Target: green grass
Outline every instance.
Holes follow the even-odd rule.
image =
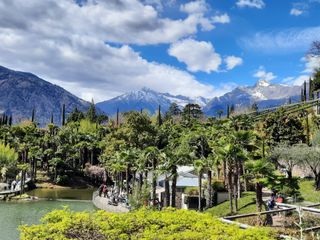
[[[304,201],[314,202],[315,203],[319,203],[320,201],[320,191],[315,191],[313,186],[314,182],[313,180],[301,180],[299,184],[300,188],[300,192],[302,197],[303,197]]]
[[[256,206],[255,196],[255,192],[244,192],[241,199],[238,200],[239,211],[235,214],[242,214],[255,212],[257,211]],[[225,216],[230,215],[229,202],[230,201],[227,201],[207,210],[208,213],[214,216],[221,217]]]

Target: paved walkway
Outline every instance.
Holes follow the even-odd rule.
[[[115,213],[124,213],[129,212],[129,209],[124,206],[126,205],[119,203],[118,206],[109,205],[108,203],[109,199],[108,198],[100,197],[99,196],[97,192],[94,192],[92,201],[94,205],[98,208],[102,210],[104,210],[108,212]]]

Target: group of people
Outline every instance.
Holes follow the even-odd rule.
[[[100,198],[101,197],[107,198],[109,199],[108,204],[111,205],[117,206],[119,202],[125,203],[128,205],[127,197],[126,194],[120,191],[119,187],[115,186],[111,187],[109,187],[104,183],[102,184],[101,184],[98,190]]]
[[[276,205],[276,203],[283,203],[284,198],[280,194],[276,194],[274,191],[271,195],[271,197],[267,202],[267,206],[268,210],[273,210]]]

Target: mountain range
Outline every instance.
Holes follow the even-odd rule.
[[[240,86],[229,92],[221,96],[210,99],[203,97],[190,97],[179,95],[173,95],[169,93],[162,93],[146,88],[126,93],[114,98],[96,104],[98,111],[102,111],[111,116],[115,114],[118,108],[121,113],[132,110],[140,111],[142,109],[148,110],[151,114],[155,113],[160,105],[162,112],[166,112],[172,103],[176,103],[182,108],[189,103],[195,103],[200,105],[206,115],[215,116],[218,110],[223,110],[225,114],[227,105],[234,105],[236,111],[243,111],[248,109],[255,102],[260,109],[282,105],[287,103],[289,98],[294,102],[299,100],[301,86],[291,86],[280,84],[272,84],[264,80],[260,80],[253,86]],[[52,114],[54,118],[54,122],[59,125],[61,124],[61,113],[62,105],[65,104],[67,114],[76,108],[84,112],[90,104],[58,86],[50,83],[30,73],[16,71],[0,66],[0,113],[5,113],[13,116],[14,122],[19,122],[25,119],[30,119],[34,108],[36,112],[35,116],[37,122],[43,126],[49,122]]]
[[[80,110],[84,111],[89,107],[89,103],[80,99],[57,85],[52,84],[30,73],[16,71],[0,66],[0,112],[8,115],[12,115],[14,123],[20,122],[27,119],[31,119],[33,108],[35,111],[35,121],[39,123],[39,125],[43,126],[49,122],[51,118],[51,114],[53,114],[54,122],[59,125],[61,124],[61,113],[62,105],[65,104],[66,112],[67,114],[73,110],[76,106]]]
[[[151,113],[155,113],[160,105],[163,112],[167,110],[172,103],[176,103],[182,108],[189,103],[197,103],[202,107],[205,114],[211,116],[216,116],[218,110],[222,110],[226,113],[227,106],[235,105],[236,111],[244,111],[251,107],[252,103],[256,103],[260,109],[282,105],[287,103],[289,98],[291,98],[292,102],[298,101],[300,95],[301,87],[297,86],[291,86],[280,84],[272,84],[264,80],[260,80],[253,86],[240,86],[222,96],[210,99],[202,97],[191,98],[189,97],[179,95],[175,96],[168,93],[160,93],[147,88],[143,88],[140,90],[130,92],[103,102],[97,103],[97,105],[101,110],[110,115],[114,115],[119,107],[119,112],[125,112],[131,110],[137,110],[146,109]]]
[[[163,112],[167,111],[172,103],[177,103],[181,108],[189,103],[196,103],[203,107],[209,102],[209,99],[201,97],[192,98],[180,95],[175,96],[168,93],[160,93],[155,91],[148,88],[142,88],[141,90],[133,91],[119,96],[106,101],[101,102],[96,104],[97,107],[109,115],[114,115],[118,109],[122,112],[133,110],[139,111],[143,109],[153,113],[157,110],[159,105],[160,105]]]

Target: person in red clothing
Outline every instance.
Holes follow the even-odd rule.
[[[108,185],[104,184],[102,190],[104,197],[104,199],[107,195],[108,189],[107,191],[107,186]]]

